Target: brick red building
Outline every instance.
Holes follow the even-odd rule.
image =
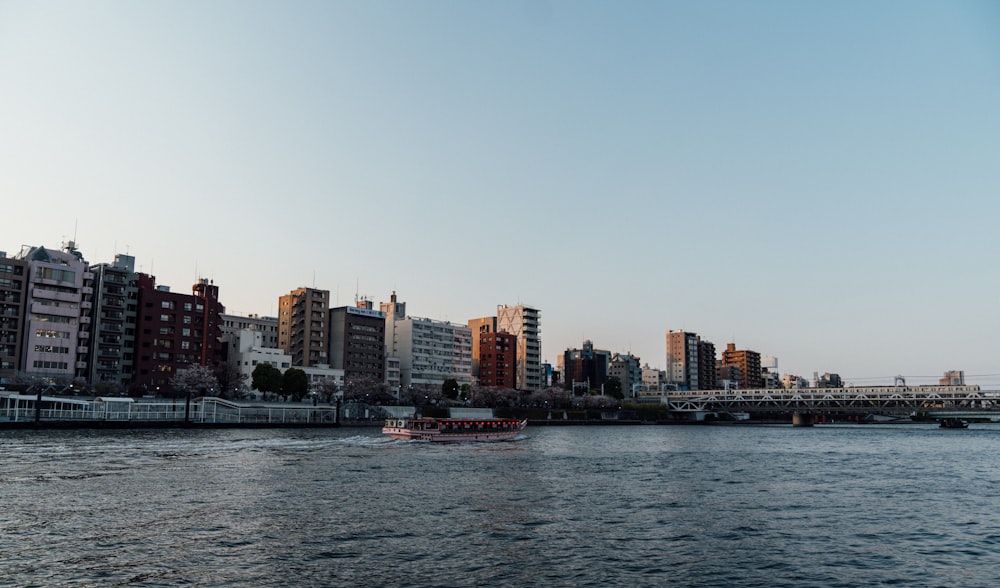
[[[193,285],[191,294],[170,292],[168,287],[156,285],[154,276],[138,273],[138,322],[136,336],[135,369],[134,384],[146,387],[150,393],[169,393],[170,383],[177,371],[192,365],[212,366],[225,360],[225,349],[222,340],[222,318],[225,308],[219,301],[219,288],[205,278]]]
[[[506,332],[480,333],[479,340],[479,385],[485,387],[493,387],[509,389],[516,389],[517,336]]]

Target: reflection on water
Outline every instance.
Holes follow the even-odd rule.
[[[4,564],[1,585],[288,586],[373,585],[459,586],[500,585],[608,586],[852,586],[872,584],[978,586],[1000,585],[997,442],[1000,429],[980,424],[960,432],[917,425],[794,428],[759,426],[677,427],[536,427],[514,442],[444,445],[388,440],[375,429],[222,431],[0,432],[0,563]]]

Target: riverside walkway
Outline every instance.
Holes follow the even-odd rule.
[[[101,397],[90,400],[59,397],[42,396],[39,404],[37,395],[6,394],[0,396],[0,427],[38,424],[44,426],[124,426],[149,427],[164,426],[335,426],[338,422],[336,405],[314,405],[310,403],[294,403],[239,402],[213,397],[204,397],[176,400],[153,400],[118,397]]]

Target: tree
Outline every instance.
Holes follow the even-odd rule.
[[[617,376],[611,376],[604,385],[604,392],[608,395],[620,400],[624,398],[624,395],[622,389],[622,384],[620,380]]]
[[[324,402],[331,403],[340,394],[341,390],[335,379],[330,377],[320,380],[315,386],[315,390],[317,393],[320,400]]]
[[[256,366],[252,373],[252,388],[261,392],[265,399],[268,394],[277,394],[281,392],[282,386],[282,375],[280,371],[272,365],[265,363],[261,363]]]
[[[442,396],[455,401],[458,397],[459,391],[460,389],[456,379],[446,379],[442,385]]]
[[[197,365],[193,365],[187,368],[178,370],[172,380],[172,387],[176,390],[184,393],[188,395],[193,395],[198,394],[203,396],[211,394],[218,390],[218,382],[214,374],[211,369],[205,366]]]
[[[228,362],[217,362],[214,367],[214,372],[219,383],[220,387],[220,396],[224,398],[239,397],[246,383],[247,376],[241,372],[238,365]]]
[[[309,379],[307,375],[303,370],[296,368],[288,368],[282,376],[282,393],[298,401],[302,400],[309,391]]]

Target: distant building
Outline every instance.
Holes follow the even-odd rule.
[[[742,371],[740,367],[736,365],[725,365],[722,360],[716,360],[716,371],[717,385],[720,389],[727,390],[738,389],[742,388],[740,383],[742,379]]]
[[[117,388],[117,392],[123,392],[133,382],[135,366],[136,338],[138,319],[138,278],[134,269],[135,261],[134,256],[117,254],[113,263],[103,263],[92,266],[91,270],[94,275],[94,304],[91,316],[90,356],[87,380],[95,386],[101,384]]]
[[[28,264],[26,260],[7,257],[6,252],[0,252],[0,385],[9,383],[21,368],[22,346],[27,296],[27,272]]]
[[[471,319],[467,322],[472,334],[472,347],[473,351],[472,360],[472,375],[474,380],[478,382],[480,375],[480,369],[479,365],[480,359],[480,338],[485,335],[497,332],[497,316]]]
[[[482,332],[479,336],[479,348],[477,354],[479,358],[479,373],[478,382],[480,386],[512,389],[516,389],[516,366],[517,338],[510,333]],[[473,330],[473,340],[477,339],[476,334]]]
[[[763,379],[761,376],[761,369],[760,354],[756,352],[748,350],[737,350],[734,343],[729,343],[721,358],[723,367],[734,366],[740,368],[740,378],[739,383],[741,389],[760,389],[764,387]]]
[[[317,365],[330,365],[328,345],[329,338],[328,323],[329,291],[303,287],[295,290],[279,298],[278,346],[292,356],[293,367],[307,367]]]
[[[642,376],[642,368],[640,367],[639,358],[629,354],[622,354],[616,353],[611,358],[609,364],[609,377],[617,377],[622,386],[622,392],[626,398],[634,397],[641,387],[643,383]]]
[[[964,371],[947,371],[939,381],[939,385],[946,386],[965,386],[964,375]]]
[[[793,374],[782,374],[780,380],[783,389],[804,389],[809,387],[809,380]]]
[[[714,390],[718,388],[715,363],[716,361],[716,353],[714,344],[710,342],[697,338],[698,368],[697,389],[702,390]]]
[[[521,390],[533,391],[543,388],[543,380],[541,370],[540,310],[524,305],[511,306],[501,305],[497,309],[497,319],[496,330],[510,333],[517,337],[518,344],[517,351],[517,388]]]
[[[472,358],[472,333],[469,327],[448,322],[407,316],[404,302],[398,301],[394,291],[390,303],[380,303],[380,310],[386,313],[385,339],[388,358],[399,358],[399,385],[403,387],[427,385],[439,386],[449,379],[455,379],[459,385],[473,385],[471,372]]]
[[[825,373],[820,377],[816,377],[814,374],[814,387],[819,388],[843,388],[843,381],[839,375],[834,373]]]
[[[27,263],[26,280],[27,293],[23,316],[21,369],[28,374],[66,385],[76,378],[86,378],[88,362],[93,286],[93,275],[82,255],[71,240],[59,251],[38,247],[24,246],[17,258]]]
[[[651,368],[648,364],[643,366],[642,371],[642,379],[644,390],[651,392],[660,392],[666,390],[667,380],[667,375],[665,371],[655,368]]]
[[[222,316],[226,307],[219,301],[219,287],[204,278],[193,285],[191,294],[174,293],[166,286],[156,285],[154,276],[138,273],[138,321],[136,339],[136,369],[134,384],[146,387],[152,393],[167,391],[177,371],[193,365],[212,366],[225,361],[225,348],[222,339]]]
[[[385,334],[386,328],[386,314],[363,306],[347,306],[330,309],[329,327],[330,339],[330,367],[343,370],[345,381],[370,380],[379,383],[385,382],[386,376]]]
[[[610,351],[594,348],[592,340],[585,340],[581,349],[567,349],[562,356],[562,369],[564,386],[574,391],[581,390],[599,390],[606,382],[609,376],[609,370],[612,355]]]
[[[222,315],[223,326],[222,329],[224,337],[242,330],[247,329],[253,330],[261,333],[262,337],[261,343],[263,348],[280,348],[278,341],[278,325],[279,321],[277,317],[270,317],[251,314],[246,316],[227,314]]]
[[[228,351],[228,362],[232,369],[239,372],[243,376],[241,393],[245,394],[251,391],[253,372],[259,364],[268,364],[284,373],[291,365],[291,356],[281,349],[276,347],[269,347],[265,341],[266,337],[265,331],[252,328],[242,328],[227,335],[230,341]]]
[[[668,382],[675,385],[682,390],[700,390],[699,376],[702,372],[699,367],[698,335],[691,332],[669,330],[666,335],[666,361]],[[714,357],[714,345],[712,348]]]

